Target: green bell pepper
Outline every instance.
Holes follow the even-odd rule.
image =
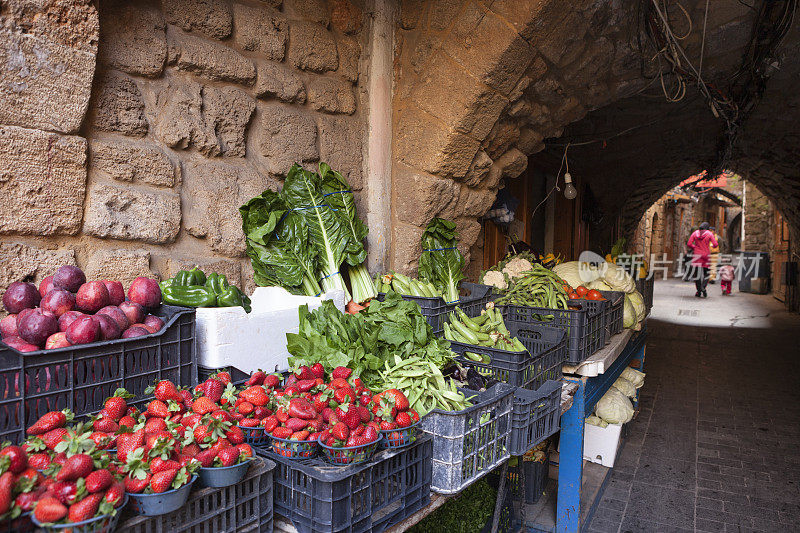
[[[214,272],[214,273],[209,274],[205,283],[205,287],[211,289],[214,293],[218,295],[222,293],[230,287],[230,285],[225,275]]]
[[[229,307],[242,306],[243,302],[242,303],[241,293],[237,287],[233,286],[230,286],[226,289],[217,295],[218,307]]]
[[[181,270],[173,277],[173,285],[184,286],[203,286],[206,282],[206,275],[197,267],[190,270]]]
[[[210,289],[204,286],[183,286],[173,285],[162,288],[162,301],[168,304],[187,307],[217,307],[217,295]]]

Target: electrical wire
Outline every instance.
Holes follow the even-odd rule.
[[[556,190],[560,192],[561,189],[558,186],[558,181],[562,170],[566,164],[568,173],[568,164],[567,153],[571,143],[567,143],[565,147],[564,153],[562,157],[560,166],[555,179],[555,185],[533,210],[530,217],[532,220],[537,211],[549,198]]]

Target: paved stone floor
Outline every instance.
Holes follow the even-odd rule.
[[[800,531],[800,319],[800,315],[787,313],[773,297],[738,293],[722,298],[718,285],[709,286],[709,299],[694,299],[693,285],[671,280],[656,282],[655,306],[649,322],[650,335],[646,354],[646,381],[641,393],[641,412],[627,427],[629,434],[588,530],[600,532],[686,532]]]

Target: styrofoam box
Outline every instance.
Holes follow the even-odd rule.
[[[622,424],[610,424],[604,428],[588,424],[584,424],[584,444],[583,457],[587,460],[599,464],[606,467],[613,468],[620,440]]]
[[[252,313],[246,313],[242,307],[214,308],[198,308],[196,315],[196,340],[198,364],[210,368],[234,367],[248,373],[260,369],[268,372],[287,370],[289,353],[286,348],[286,332],[297,333],[299,326],[298,307],[307,303],[310,310],[318,309],[323,300],[332,299],[338,309],[344,313],[344,292],[340,290],[330,291],[319,297],[294,296],[281,287],[259,287],[252,293]]]

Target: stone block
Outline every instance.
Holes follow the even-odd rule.
[[[252,62],[235,51],[223,45],[187,34],[182,34],[170,28],[167,33],[168,37],[168,54],[169,62],[181,70],[194,73],[214,81],[226,81],[248,85],[255,81],[255,68]]]
[[[479,142],[473,138],[450,129],[435,118],[416,108],[410,107],[396,113],[397,117],[395,147],[398,159],[407,165],[416,167],[427,172],[445,177],[463,178],[480,146]]]
[[[269,178],[261,175],[251,167],[210,161],[200,158],[194,158],[184,164],[184,191],[188,192],[184,198],[184,228],[192,236],[203,239],[207,239],[212,250],[227,256],[234,257],[244,256],[245,246],[241,218],[238,208],[251,198],[261,193],[266,189],[276,189],[278,184]]]
[[[125,140],[108,140],[94,139],[89,142],[90,154],[90,168],[94,171],[99,172],[118,181],[137,182],[166,187],[173,187],[176,182],[176,167],[170,158],[157,146],[143,142],[133,142]]]
[[[56,235],[61,234],[76,234],[80,229],[86,185],[86,140],[76,136],[68,136],[12,126],[0,126],[0,146],[4,147],[0,153],[0,234]]]
[[[497,191],[490,189],[476,189],[468,187],[461,187],[456,209],[456,216],[479,217],[483,216],[491,207],[497,196]]]
[[[116,0],[101,3],[101,44],[99,52],[99,60],[107,66],[131,74],[149,77],[157,77],[162,73],[167,54],[165,24],[162,14],[157,10],[143,4],[129,2],[125,0]]]
[[[330,23],[330,15],[325,0],[286,0],[284,6],[288,13],[294,18],[305,20],[320,24],[326,28]]]
[[[352,84],[348,81],[332,77],[313,77],[308,84],[308,102],[313,109],[324,112],[350,114],[354,113],[356,109],[356,99]]]
[[[175,149],[185,149],[193,147],[205,155],[215,156],[220,154],[220,150],[213,127],[208,125],[203,114],[203,106],[202,87],[196,83],[182,83],[176,80],[170,80],[166,86],[160,88],[154,95],[154,111],[153,118],[155,122],[154,131],[156,137],[168,146]]]
[[[67,133],[76,133],[80,127],[89,104],[92,79],[95,67],[95,54],[30,35],[16,34],[6,30],[0,30],[0,86],[0,123]]]
[[[231,35],[233,24],[233,17],[229,3],[224,0],[162,0],[162,9],[168,22],[177,26],[186,31],[196,31],[212,38],[219,39],[225,39]]]
[[[480,222],[471,217],[461,217],[455,219],[459,250],[465,257],[465,259],[469,257],[470,248],[476,243],[482,227]]]
[[[530,155],[542,150],[544,147],[542,135],[530,128],[521,128],[520,131],[519,137],[515,143],[515,146],[524,153]]]
[[[363,176],[363,161],[362,157],[364,128],[363,123],[356,118],[336,117],[319,117],[320,155],[320,160],[326,162],[335,170],[339,171],[347,180],[352,190],[360,190],[364,187]]]
[[[479,140],[484,139],[496,122],[504,108],[508,105],[508,100],[503,96],[465,71],[462,67],[440,52],[435,54],[411,91],[411,97],[419,107],[450,125],[458,132],[465,133]]]
[[[452,25],[464,3],[462,0],[436,0],[429,3],[428,17],[428,24],[429,28],[435,31],[443,31]]]
[[[233,87],[224,87],[220,88],[208,86],[203,89],[203,108],[205,116],[207,122],[215,131],[221,155],[231,157],[244,157],[246,152],[245,137],[245,132],[255,109],[255,102],[248,94],[241,90]]]
[[[316,161],[319,157],[319,151],[317,145],[317,128],[313,118],[305,114],[283,107],[271,106],[261,108],[261,118],[257,133],[258,137],[258,148],[261,155],[269,160],[270,172],[277,175],[284,175],[294,163]]]
[[[359,75],[359,68],[361,49],[359,42],[355,38],[344,36],[337,36],[337,47],[339,55],[339,67],[337,72],[346,79],[352,82],[357,82]]]
[[[475,3],[471,3],[459,15],[448,38],[443,44],[443,49],[471,74],[503,94],[508,95],[522,76],[534,56],[533,49],[527,41],[515,31],[501,18],[491,12],[484,12],[482,8]],[[481,36],[492,36],[486,39],[475,38]]]
[[[474,187],[481,183],[488,173],[493,163],[492,159],[488,155],[485,151],[480,150],[475,156],[466,175],[464,177],[465,184],[469,186]]]
[[[291,70],[284,67],[276,63],[268,62],[257,62],[257,80],[254,88],[255,96],[261,98],[276,98],[282,101],[301,104],[306,102],[306,90],[300,77]]]
[[[331,22],[334,28],[343,33],[348,34],[353,34],[358,32],[362,28],[363,20],[363,14],[360,8],[354,4],[351,0],[330,0],[331,10]]]
[[[336,42],[333,34],[320,25],[312,22],[292,22],[290,26],[289,60],[296,68],[318,72],[333,71],[337,69],[339,64]]]
[[[210,258],[206,255],[198,253],[196,256],[181,256],[177,257],[172,255],[166,256],[166,270],[163,276],[165,278],[171,278],[181,270],[189,270],[196,266],[200,268],[204,273],[208,274],[214,272],[225,275],[230,283],[237,285],[241,290],[241,263],[235,259],[215,258]]]
[[[507,178],[512,179],[517,177],[527,168],[528,160],[527,156],[516,148],[512,148],[497,159],[496,159],[482,185],[482,186],[494,189],[498,187],[502,179]]]
[[[88,196],[83,229],[84,233],[101,238],[111,238],[123,240],[136,240],[154,244],[172,243],[179,233],[181,221],[181,212],[180,195],[170,192],[160,192],[135,188],[129,185],[121,186],[101,183],[91,186]]]
[[[410,30],[415,28],[419,22],[425,3],[423,0],[401,0],[400,5],[400,14],[399,19],[400,27],[405,30]]]
[[[102,279],[119,281],[127,288],[134,279],[140,276],[152,278],[157,277],[150,267],[150,251],[139,249],[133,250],[100,248],[92,251],[83,269],[88,280],[97,280]]]
[[[424,226],[457,198],[458,184],[450,179],[440,178],[426,174],[403,169],[396,169],[393,178],[394,205],[393,209],[398,220],[416,226]]]
[[[516,142],[520,135],[520,130],[514,123],[508,122],[498,122],[495,126],[486,143],[485,150],[492,159],[496,159],[508,150],[510,146]]]
[[[93,105],[93,125],[100,130],[112,132],[117,132],[133,136],[144,136],[148,131],[149,127],[145,115],[145,105],[139,88],[134,81],[127,76],[117,71],[109,71],[101,74],[98,78]]]
[[[3,2],[0,26],[4,27],[18,34],[23,33],[54,44],[89,53],[94,56],[97,52],[99,25],[96,3],[91,0],[7,0]]]
[[[259,53],[272,60],[280,61],[284,59],[288,33],[288,23],[279,12],[266,6],[260,7],[253,7],[240,4],[234,4],[234,17],[236,30],[235,39],[236,44],[245,50]]]
[[[396,222],[392,224],[392,236],[390,256],[390,269],[405,274],[410,274],[417,269],[419,259],[421,252],[421,244],[420,239],[423,232],[423,228],[418,226],[401,222]]]
[[[0,242],[0,289],[4,290],[11,283],[17,281],[28,281],[38,284],[45,277],[52,274],[62,265],[76,265],[75,254],[74,250],[69,248],[59,248],[51,249],[15,242]]]

